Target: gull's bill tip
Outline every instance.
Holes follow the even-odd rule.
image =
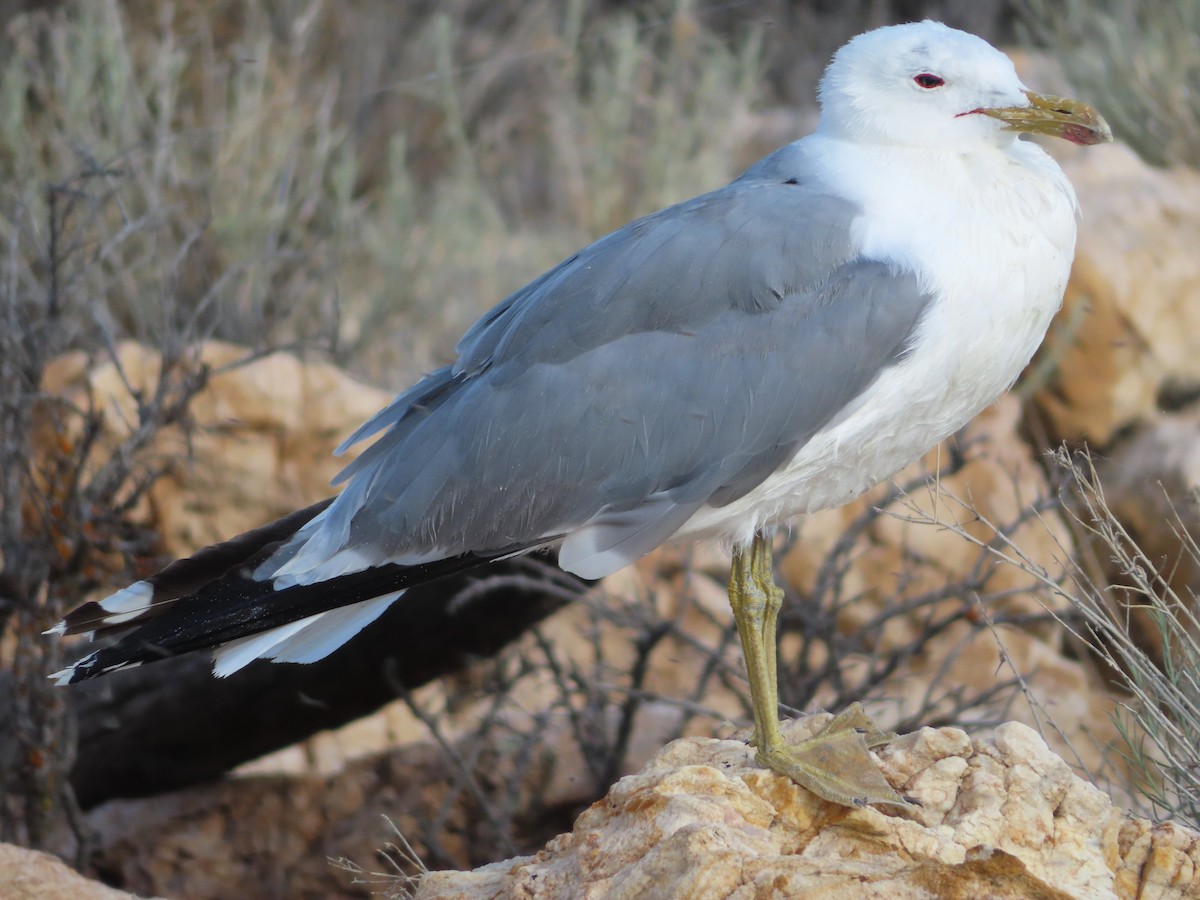
[[[1005,130],[1058,137],[1080,145],[1092,145],[1113,141],[1112,130],[1096,109],[1085,103],[1072,99],[1026,91],[1026,95],[1030,102],[1029,106],[982,108],[970,111],[1004,121],[1006,126]]]

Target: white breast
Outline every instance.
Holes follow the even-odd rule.
[[[1009,148],[991,148],[967,156],[863,147],[816,136],[805,141],[814,165],[836,190],[865,209],[854,228],[865,257],[890,261],[921,274],[936,297],[918,327],[909,357],[887,370],[850,406],[800,450],[790,463],[749,494],[726,507],[701,509],[678,533],[677,537],[718,536],[744,544],[757,529],[802,513],[840,505],[890,477],[965,424],[1009,386],[1032,357],[1061,301],[1074,251],[1077,212],[1074,193],[1058,166],[1036,146],[1018,140]]]

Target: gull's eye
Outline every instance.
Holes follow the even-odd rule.
[[[944,79],[936,75],[929,73],[923,73],[915,76],[913,80],[920,87],[926,89],[932,89],[944,85]]]

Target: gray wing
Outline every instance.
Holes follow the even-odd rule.
[[[342,474],[350,483],[308,539],[303,556],[320,560],[348,547],[370,559],[412,561],[471,552],[494,554],[572,535],[564,549],[566,567],[593,578],[612,571],[664,541],[701,506],[726,504],[755,488],[903,353],[929,298],[915,274],[858,256],[849,236],[856,208],[802,183],[748,179],[630,224],[595,243],[506,299],[465,334],[456,363],[432,374],[361,428],[351,440],[391,427]]]

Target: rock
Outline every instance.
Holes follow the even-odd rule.
[[[86,878],[74,871],[58,858],[49,854],[0,843],[0,896],[8,900],[127,900],[135,895],[111,888]]]
[[[1075,262],[1063,307],[1035,364],[1033,386],[1043,382],[1034,399],[1047,414],[1054,437],[1106,444],[1121,427],[1154,417],[1163,394],[1194,392],[1200,384],[1200,239],[1200,173],[1181,168],[1157,170],[1144,163],[1127,146],[1112,144],[1062,156],[1061,162],[1080,199],[1082,218]]]
[[[432,740],[345,762],[337,773],[244,776],[145,799],[111,801],[87,812],[83,823],[93,836],[89,865],[130,890],[186,898],[283,897],[299,900],[365,895],[361,876],[330,862],[346,858],[372,871],[396,874],[380,851],[402,834],[419,858],[441,866],[469,867],[513,853],[511,838],[536,847],[567,825],[580,807],[556,810],[545,780],[559,768],[551,758],[550,736],[530,735],[531,749],[510,731],[498,727],[457,744],[457,753],[472,769],[471,781],[465,778],[454,760]],[[488,818],[501,818],[513,829],[500,838]],[[431,690],[420,689],[420,703],[431,703]]]
[[[186,898],[269,897],[306,898],[354,896],[353,875],[330,864],[330,860],[347,856],[380,867],[378,851],[391,837],[384,816],[388,814],[425,855],[432,855],[421,841],[420,819],[443,823],[444,851],[456,860],[470,860],[462,835],[469,834],[464,803],[454,804],[453,772],[435,748],[425,744],[373,760],[350,763],[334,778],[309,775],[240,778],[142,800],[112,801],[88,812],[85,822],[95,835],[90,864],[134,891]]]
[[[192,400],[190,428],[169,427],[156,434],[148,456],[150,465],[166,467],[166,473],[155,481],[139,514],[160,536],[163,553],[182,557],[205,545],[256,526],[331,494],[330,481],[352,456],[336,460],[331,452],[356,426],[392,399],[390,393],[359,383],[329,363],[305,361],[282,351],[248,362],[250,349],[211,340],[195,350],[199,362],[214,370],[208,386]],[[138,426],[136,399],[129,388],[152,394],[161,368],[159,351],[133,342],[123,342],[116,353],[121,367],[108,360],[89,368],[83,354],[68,354],[49,366],[42,384],[45,391],[85,406],[88,393],[102,417],[101,444],[112,448]],[[50,439],[43,430],[42,445]]]
[[[1194,585],[1200,582],[1200,560],[1190,553],[1184,535],[1200,537],[1200,407],[1163,415],[1136,428],[1095,461],[1096,472],[1110,510],[1133,537],[1154,567],[1182,597],[1190,596]],[[1106,561],[1112,555],[1107,549],[1099,548],[1097,558]],[[1151,626],[1146,633],[1152,636],[1159,632]],[[1127,573],[1113,572],[1120,581]]]
[[[1119,835],[1116,891],[1119,898],[1136,897],[1140,900],[1162,900],[1175,897],[1200,898],[1200,840],[1195,832],[1170,822],[1153,824],[1143,819],[1132,819],[1122,822]]]
[[[1074,775],[1031,728],[1010,722],[975,740],[956,728],[924,729],[896,740],[879,754],[883,771],[894,788],[915,797],[922,805],[893,815],[871,808],[851,810],[827,804],[783,777],[753,765],[752,750],[742,741],[687,738],[668,744],[641,772],[624,778],[577,819],[573,830],[552,840],[537,854],[497,862],[471,872],[436,872],[425,875],[417,891],[418,900],[467,900],[478,897],[660,897],[723,898],[786,897],[923,898],[983,896],[995,898],[1195,897],[1188,875],[1200,858],[1197,834],[1177,826],[1167,829],[1138,820],[1126,821],[1101,791]],[[822,716],[784,725],[785,734],[796,740],[808,735],[826,719]]]

